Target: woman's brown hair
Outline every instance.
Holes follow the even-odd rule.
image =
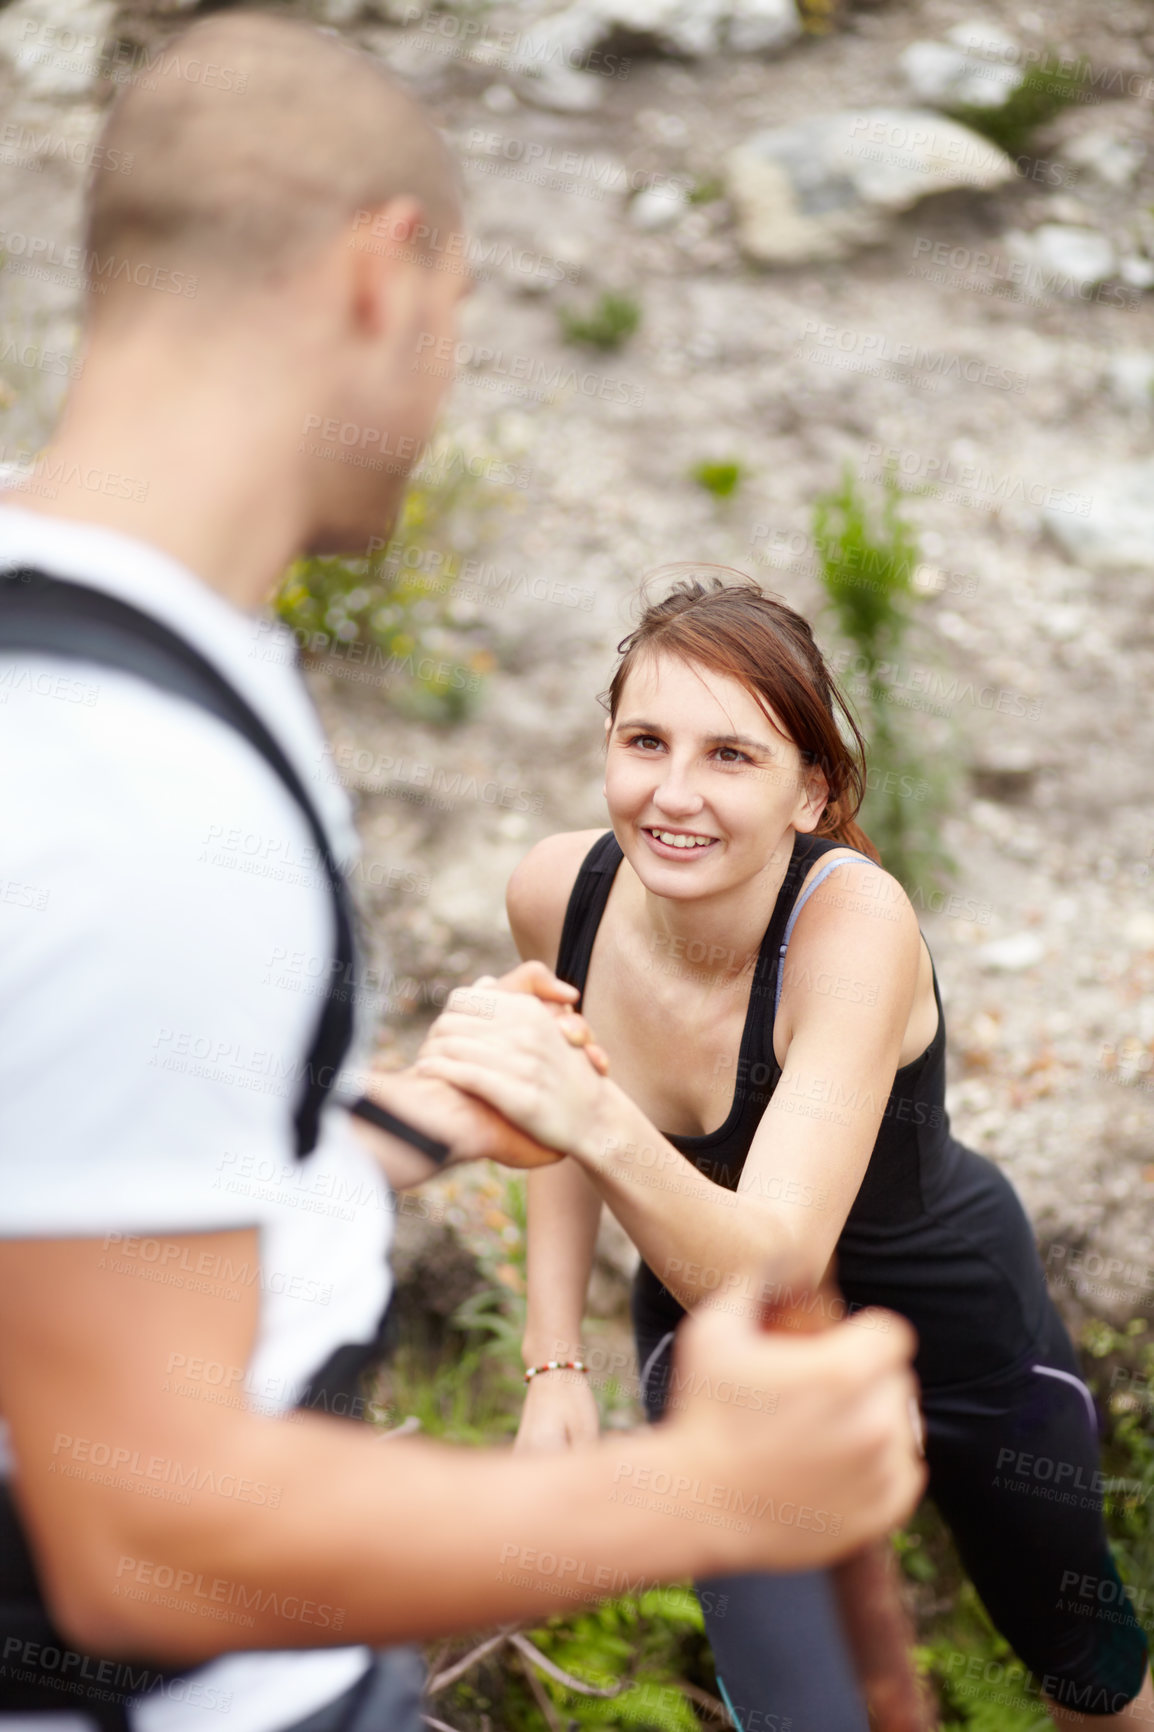
[[[637,627],[617,646],[620,659],[603,702],[615,720],[628,673],[642,652],[666,653],[731,678],[743,685],[799,748],[804,763],[825,772],[830,795],[816,830],[817,836],[833,838],[881,863],[877,850],[855,820],[866,790],[865,741],[815,642],[809,622],[777,596],[763,591],[754,580],[722,566],[660,568],[642,587],[642,613]],[[653,583],[681,569],[706,575],[681,577],[659,602],[644,600]]]

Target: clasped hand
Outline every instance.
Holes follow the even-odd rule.
[[[604,1091],[608,1061],[573,1004],[578,994],[538,962],[525,963],[499,980],[487,976],[451,995],[446,1010],[431,1027],[413,1068],[418,1076],[439,1079],[487,1103],[543,1145],[566,1153],[595,1115]]]

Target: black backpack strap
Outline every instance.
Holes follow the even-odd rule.
[[[303,1086],[294,1117],[297,1159],[309,1155],[318,1140],[321,1111],[348,1052],[353,1032],[353,982],[357,948],[353,906],[344,875],[335,859],[324,826],[297,771],[268,727],[217,668],[185,639],[152,616],[106,593],[28,567],[0,574],[0,650],[59,655],[100,663],[138,676],[205,709],[240,733],[262,756],[294,800],[305,819],[327,878],[334,916],[335,952],[328,976],[325,997],[306,1060]],[[440,1165],[449,1156],[449,1146],[422,1133],[362,1096],[349,1110],[409,1143]]]
[[[335,921],[335,954],[329,971],[324,1002],[307,1056],[302,1089],[295,1114],[297,1158],[310,1154],[318,1139],[321,1110],[350,1046],[353,1028],[353,999],[345,983],[354,979],[355,937],[350,895],[320,819],[298,773],[265,723],[211,662],[184,638],[150,615],[106,593],[28,568],[0,576],[0,647],[6,653],[25,651],[79,658],[134,674],[207,710],[237,731],[259,752],[293,798],[306,821],[328,882]]]

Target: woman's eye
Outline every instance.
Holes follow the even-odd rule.
[[[654,746],[659,746],[661,742],[654,736],[647,735],[637,735],[630,738],[626,743],[631,746],[639,746],[647,749]]]
[[[719,748],[718,755],[723,762],[732,763],[747,763],[751,761],[746,754],[735,748]]]

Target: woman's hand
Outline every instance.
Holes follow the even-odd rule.
[[[575,1012],[562,1008],[562,1015],[528,990],[503,990],[497,982],[457,991],[450,997],[448,1009],[433,1023],[414,1068],[419,1077],[436,1078],[483,1100],[542,1144],[567,1153],[587,1132],[602,1108],[606,1083],[586,1055],[587,1027]]]
[[[596,1043],[586,1021],[574,1008],[579,998],[578,989],[560,979],[540,960],[528,960],[501,977],[481,976],[473,983],[476,988],[495,988],[503,991],[527,993],[550,1005],[571,1045],[583,1046],[590,1062],[601,1076],[608,1074],[609,1062],[604,1050]],[[450,996],[447,1008],[454,1008],[454,994]]]
[[[538,1375],[529,1381],[514,1448],[519,1451],[558,1450],[597,1440],[601,1421],[587,1373],[557,1370]]]

